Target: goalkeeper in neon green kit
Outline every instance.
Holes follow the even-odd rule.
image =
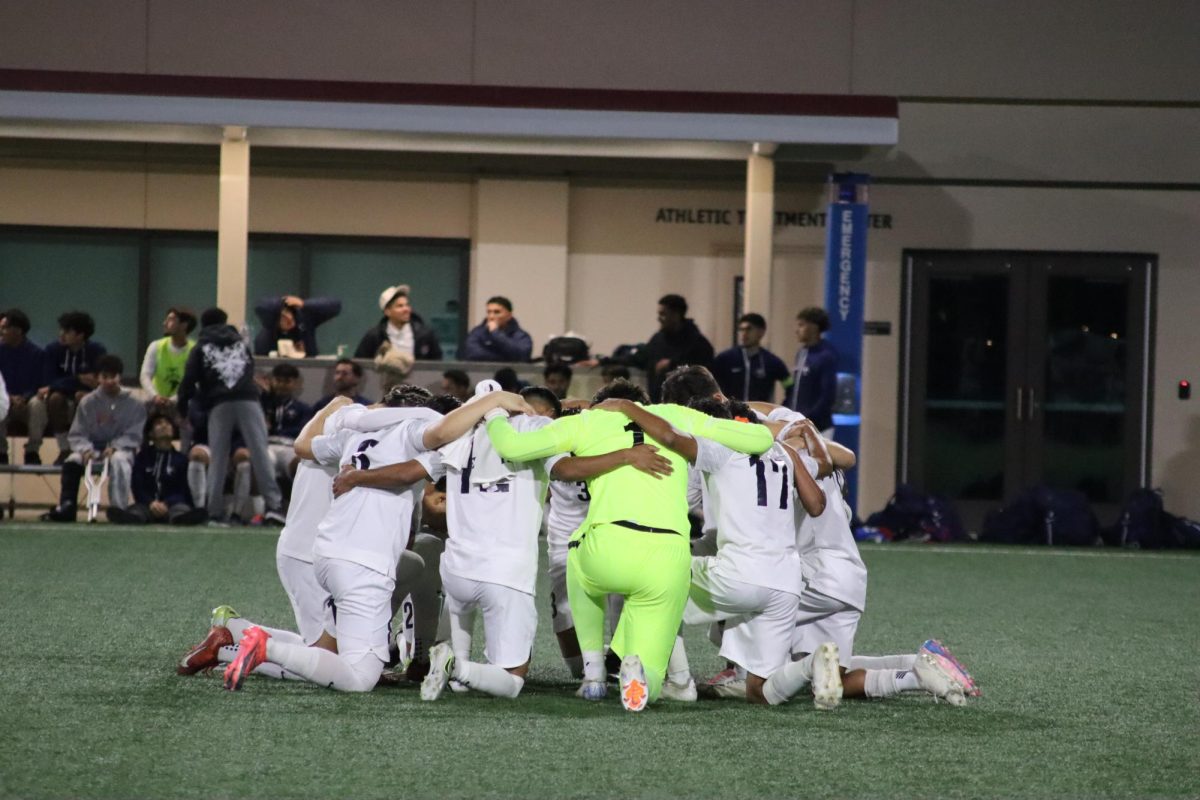
[[[639,711],[659,695],[690,588],[690,559],[686,461],[663,445],[658,452],[670,460],[675,470],[666,477],[653,476],[631,467],[621,467],[589,480],[591,500],[588,516],[570,541],[567,568],[568,595],[584,660],[584,681],[578,694],[588,699],[601,699],[606,693],[603,647],[605,596],[611,592],[627,598],[610,647],[621,659],[621,699],[625,709]],[[518,433],[501,414],[490,419],[486,429],[500,457],[519,462],[570,452],[579,457],[600,455],[639,444],[658,445],[623,414],[595,409],[560,419],[536,431]],[[683,433],[710,438],[732,449],[755,455],[765,452],[774,442],[768,427],[714,418],[681,405],[659,404],[648,408]],[[636,399],[642,390],[622,380],[606,387],[602,394]]]

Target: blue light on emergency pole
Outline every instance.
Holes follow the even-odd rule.
[[[866,255],[866,240],[870,175],[840,172],[829,177],[829,205],[828,209],[825,306],[830,318],[830,330],[824,335],[838,353],[837,387],[833,410],[834,439],[857,453],[859,448],[861,421],[860,413]],[[857,469],[845,475],[850,507],[857,510]]]

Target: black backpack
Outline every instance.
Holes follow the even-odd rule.
[[[938,495],[927,495],[907,484],[899,484],[883,510],[871,514],[866,521],[867,527],[882,528],[890,532],[892,540],[912,539],[943,542],[959,540],[966,537],[959,515],[949,500]]]
[[[1085,495],[1077,490],[1057,490],[1044,486],[1036,486],[1022,492],[1009,505],[989,512],[983,522],[980,540],[995,543],[1028,545],[1089,546],[1101,543],[1098,521]]]
[[[569,365],[589,359],[589,348],[587,342],[580,338],[572,336],[559,336],[551,339],[544,347],[542,357],[547,364],[564,364]]]
[[[1138,549],[1200,548],[1200,523],[1165,512],[1162,491],[1148,488],[1141,488],[1130,493],[1115,524],[1104,531],[1106,543],[1115,546]]]

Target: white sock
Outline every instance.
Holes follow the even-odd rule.
[[[682,636],[677,635],[668,663],[667,672],[668,680],[678,685],[686,685],[692,678],[689,664]]]
[[[267,656],[269,660],[294,673],[316,684],[340,691],[351,692],[365,692],[374,689],[383,668],[383,662],[372,653],[366,653],[354,662],[324,649],[287,644],[267,639]]]
[[[580,657],[582,660],[583,676],[585,680],[605,682],[607,678],[605,666],[605,659],[603,651],[584,651]]]
[[[867,670],[864,685],[864,691],[867,697],[876,698],[890,697],[905,691],[922,691],[921,686],[915,672],[910,670],[900,670],[884,669],[882,670]]]
[[[272,628],[240,617],[229,618],[226,624],[235,642],[239,642],[247,628],[254,626],[260,627],[269,634],[271,638],[284,643],[302,645],[307,645],[300,635],[290,631]]]
[[[568,667],[573,678],[580,679],[584,676],[584,660],[582,655],[576,656],[564,656],[564,660]]]
[[[517,698],[524,684],[524,679],[510,673],[503,668],[490,664],[456,660],[453,677],[460,683],[469,688],[499,697]]]
[[[472,635],[475,617],[475,612],[474,608],[459,615],[450,614],[450,639],[452,650],[457,661],[464,662],[469,662],[472,642]]]
[[[195,507],[204,509],[207,505],[207,464],[200,461],[189,461],[187,471],[187,482]]]
[[[870,656],[854,656],[850,659],[849,670],[908,670],[913,669],[916,659],[916,654],[906,655]]]
[[[276,664],[269,662],[264,662],[253,670],[251,674],[282,680],[307,680],[303,676],[290,672]],[[240,651],[237,645],[221,647],[218,652],[218,659],[220,663],[225,664],[231,663]]]
[[[813,655],[811,654],[796,662],[790,662],[767,678],[763,687],[763,695],[770,705],[776,705],[784,703],[812,681],[812,673]]]

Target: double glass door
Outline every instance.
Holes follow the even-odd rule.
[[[978,530],[984,514],[1034,484],[1083,491],[1104,523],[1110,520],[1127,493],[1147,480],[1150,292],[1154,256],[1075,253],[1023,253],[912,251],[905,254],[906,319],[904,349],[907,364],[902,392],[900,481],[954,499],[968,527]]]

